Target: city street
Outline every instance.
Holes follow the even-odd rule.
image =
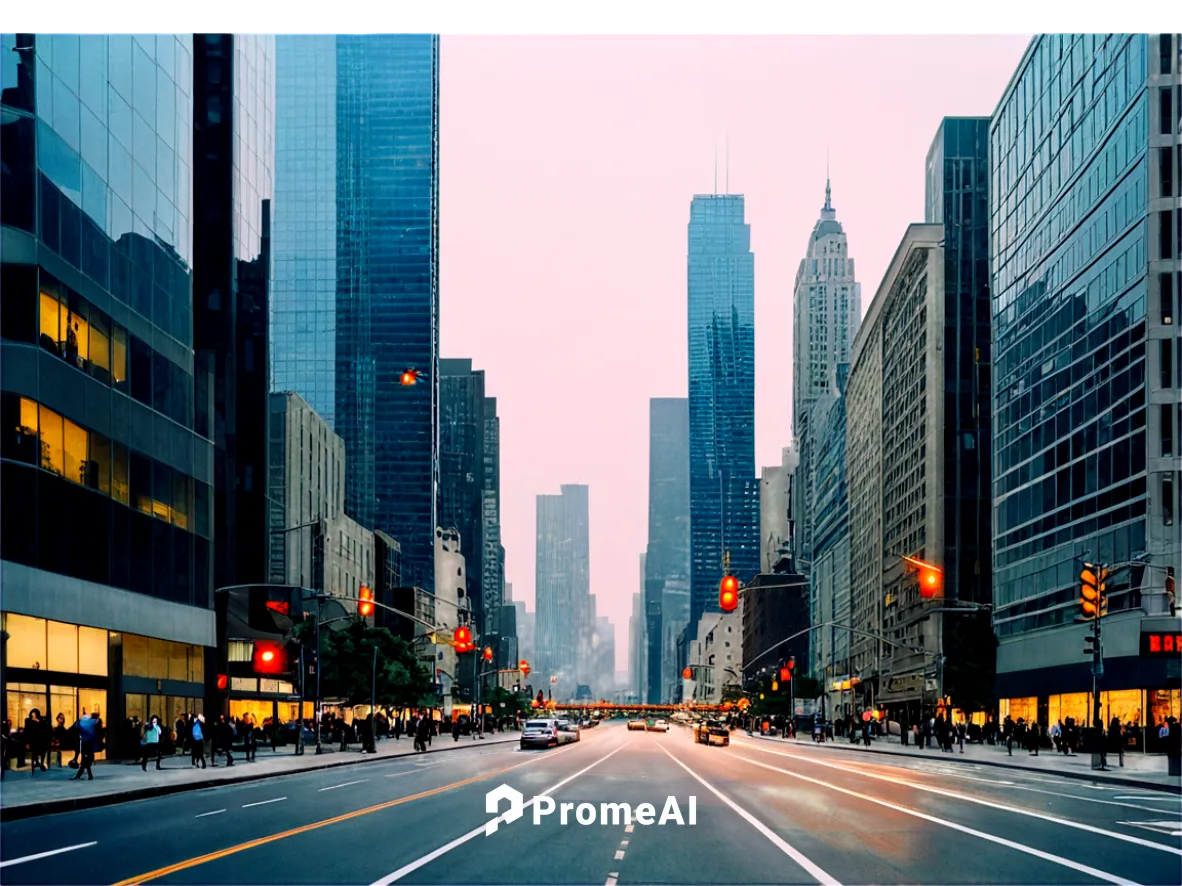
[[[12,822],[0,826],[0,880],[7,884],[124,883],[313,884],[317,883],[598,884],[663,883],[1110,883],[1177,884],[1182,863],[1182,800],[1175,794],[971,765],[837,754],[809,744],[772,742],[735,733],[729,748],[697,746],[686,728],[664,734],[626,731],[620,723],[585,731],[578,744],[546,751],[520,751],[513,743],[286,776],[97,809]],[[572,809],[565,827],[560,822],[560,804],[650,803],[659,817],[671,795],[688,824],[578,824]],[[503,783],[523,793],[527,804],[523,816],[486,835],[485,793]],[[558,806],[535,826],[530,798],[550,794]]]

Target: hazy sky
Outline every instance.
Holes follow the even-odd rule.
[[[756,465],[779,464],[780,449],[790,442],[791,306],[793,278],[824,199],[826,146],[830,154],[834,207],[846,230],[867,307],[908,222],[922,221],[925,156],[943,115],[991,115],[1029,40],[1024,37],[713,38],[695,37],[443,37],[441,66],[441,355],[472,358],[486,373],[488,393],[497,397],[501,424],[501,499],[507,582],[534,608],[535,496],[573,482],[591,487],[591,590],[616,627],[617,671],[627,668],[627,628],[647,534],[648,401],[653,396],[687,396],[686,274],[687,228],[691,197],[714,189],[714,151],[718,145],[718,190],[726,189],[725,148],[729,142],[729,192],[745,194],[756,268]]]

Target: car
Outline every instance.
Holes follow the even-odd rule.
[[[694,733],[696,742],[701,744],[721,746],[729,746],[729,729],[721,720],[707,720],[697,724]]]
[[[636,730],[637,731],[643,731],[646,727],[645,721],[637,719],[628,720],[627,729],[630,731]]]
[[[557,734],[558,744],[565,744],[581,741],[581,730],[579,725],[575,722],[567,720],[558,720],[557,725],[558,729]]]
[[[669,723],[665,720],[662,719],[658,720],[650,720],[646,722],[646,731],[653,732],[662,732],[667,733],[669,730]]]
[[[522,730],[519,746],[523,749],[530,747],[554,747],[560,743],[558,721],[549,719],[542,720],[530,720],[526,722]]]

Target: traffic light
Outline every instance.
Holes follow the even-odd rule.
[[[913,557],[903,556],[903,560],[916,568],[918,573],[919,589],[921,599],[928,600],[943,597],[944,587],[944,574],[942,569],[938,566]]]
[[[421,378],[421,374],[419,371],[412,368],[408,368],[401,374],[400,381],[403,386],[412,386],[418,383]]]
[[[1082,653],[1090,657],[1094,657],[1099,647],[1097,639],[1094,634],[1087,634],[1084,638],[1085,646]]]
[[[683,669],[682,675],[683,679],[688,680],[692,679],[693,673],[691,668],[687,666],[687,667]]]
[[[491,646],[487,646],[483,649],[482,653],[484,660],[490,662],[493,660],[494,654],[493,650]]]
[[[792,668],[788,666],[780,668],[779,678],[781,682],[788,683],[792,678]]]
[[[719,605],[723,612],[732,612],[737,608],[738,600],[739,582],[733,575],[725,575],[720,584],[720,592]]]
[[[461,626],[456,629],[454,636],[454,644],[457,652],[463,652],[470,651],[474,646],[470,628],[466,626]]]
[[[518,669],[520,670],[524,677],[528,677],[531,670],[531,668],[527,660],[521,659],[519,663]]]
[[[773,680],[771,684],[771,691],[775,692],[779,692],[779,685],[778,681]]]
[[[787,666],[790,672],[794,670],[795,664],[795,656],[790,656],[787,663]]]
[[[277,644],[256,642],[254,646],[253,661],[253,668],[256,673],[268,675],[278,675],[286,672],[286,656],[284,648]]]
[[[1109,573],[1107,569],[1090,564],[1086,564],[1080,575],[1080,597],[1079,601],[1084,617],[1092,619],[1103,616],[1107,614],[1107,602],[1106,583]]]
[[[359,592],[359,599],[358,612],[361,617],[371,617],[374,613],[374,593],[370,587],[362,585]]]

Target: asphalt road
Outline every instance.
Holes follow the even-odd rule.
[[[965,884],[1182,883],[1182,799],[1174,795],[933,760],[887,760],[736,735],[729,748],[695,746],[686,730],[654,735],[607,725],[584,732],[581,743],[547,751],[521,751],[511,744],[302,774],[0,825],[0,882],[7,884],[389,884],[722,884],[726,883]],[[485,793],[503,784],[521,792],[527,803],[520,819],[505,821],[506,800],[495,834],[486,835]],[[653,824],[598,821],[602,803],[653,804]],[[685,824],[658,823],[671,795]],[[596,815],[594,824],[579,824],[579,812]]]

